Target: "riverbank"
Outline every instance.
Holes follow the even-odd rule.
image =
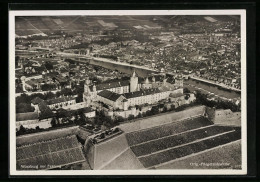
[[[234,88],[226,85],[222,83],[218,83],[205,79],[197,77],[192,76],[189,78],[197,81],[199,81],[204,82],[209,84],[214,85],[227,90],[231,90],[237,92],[239,92],[240,94],[241,90],[240,89]]]

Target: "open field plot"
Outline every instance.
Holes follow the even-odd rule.
[[[126,134],[128,142],[130,146],[145,142],[151,140],[157,139],[163,137],[175,134],[193,129],[201,127],[210,125],[212,124],[208,119],[201,116],[202,117],[193,118],[182,121],[181,121],[174,123],[167,124],[160,126],[134,132],[128,133]]]
[[[130,147],[136,155],[137,156],[147,155],[155,152],[169,148],[174,147],[188,143],[193,142],[197,140],[216,135],[226,132],[230,132],[234,129],[231,127],[217,126],[212,126],[204,128],[179,134],[162,138],[145,143]]]
[[[223,169],[227,168],[236,169],[241,169],[241,141],[239,140],[240,141],[233,142],[224,146],[221,146],[212,150],[201,153],[182,159],[156,167],[156,169]],[[198,164],[196,165],[193,164]]]
[[[42,169],[46,169],[53,168],[69,164],[78,162],[85,161],[85,158],[82,151],[81,146],[78,142],[76,137],[77,136],[73,135],[67,137],[55,139],[54,140],[46,141],[29,145],[18,147],[16,152],[17,154],[17,168],[20,169],[24,169],[23,165],[24,166],[28,166],[32,165],[43,166]]]
[[[148,168],[157,165],[165,163],[172,160],[190,155],[196,153],[209,149],[222,145],[241,139],[241,136],[240,129],[236,129],[238,130],[228,133],[218,136],[204,140],[186,145],[161,152],[149,155],[150,156],[140,157],[139,159],[144,166]]]

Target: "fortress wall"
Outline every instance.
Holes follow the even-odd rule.
[[[147,117],[149,118],[142,119],[129,123],[122,124],[119,126],[123,131],[128,132],[136,131],[138,130],[145,129],[161,125],[169,123],[174,122],[188,118],[199,115],[203,115],[205,111],[206,106],[197,106],[185,110],[183,111],[171,113],[164,113],[157,116]]]
[[[84,153],[87,160],[91,169],[95,168],[94,167],[94,157],[95,147],[89,139],[87,139],[84,146]]]
[[[141,163],[136,157],[135,155],[130,148],[128,149],[120,155],[114,160],[112,161],[107,165],[102,168],[102,170],[130,170],[141,169],[145,169],[143,165]]]
[[[94,158],[95,162],[94,165],[94,169],[100,169],[102,168],[113,160],[124,152],[129,148],[126,138],[124,133],[111,139],[100,143],[95,145],[95,154]]]
[[[226,125],[241,126],[241,112],[233,112],[230,110],[216,110],[215,112],[215,116],[213,120],[214,123],[217,124]]]

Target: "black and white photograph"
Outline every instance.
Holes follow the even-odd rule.
[[[218,175],[247,175],[247,133],[246,76],[246,10],[94,10],[67,10],[29,11],[9,11],[9,76],[10,114],[9,118],[10,158],[10,175],[17,175],[197,175],[213,174]]]

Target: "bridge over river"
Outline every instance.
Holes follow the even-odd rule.
[[[134,65],[128,63],[118,62],[120,61],[115,61],[105,58],[96,57],[85,55],[73,54],[71,53],[57,52],[57,56],[58,55],[64,58],[69,58],[75,60],[76,62],[83,63],[88,63],[92,65],[102,66],[103,67],[112,70],[116,70],[130,75],[133,73],[134,69],[135,71],[139,77],[145,77],[151,74],[152,73],[158,73],[158,71],[144,66]]]

